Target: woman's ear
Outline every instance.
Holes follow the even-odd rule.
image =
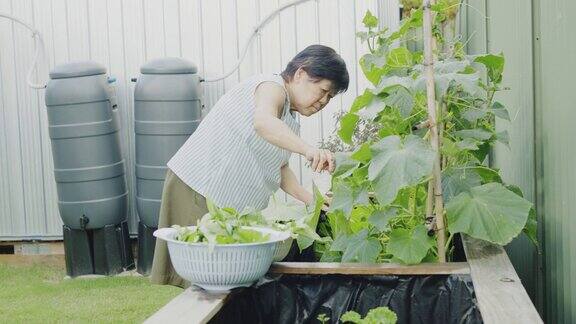
[[[294,74],[293,80],[297,83],[301,82],[309,77],[306,71],[300,67],[301,68],[298,68]]]

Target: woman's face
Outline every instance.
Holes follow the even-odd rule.
[[[325,79],[315,79],[310,77],[307,72],[299,68],[294,75],[290,83],[291,92],[290,97],[292,107],[302,115],[306,116],[310,116],[318,112],[323,109],[334,95],[332,88],[332,81]]]

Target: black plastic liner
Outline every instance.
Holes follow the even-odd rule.
[[[395,276],[295,275],[282,275],[274,278],[268,277],[261,280],[253,287],[234,291],[230,299],[210,323],[216,324],[225,323],[319,323],[316,316],[323,314],[330,318],[330,323],[339,323],[339,319],[346,311],[354,310],[364,317],[370,309],[380,306],[387,306],[397,314],[399,323],[482,323],[470,276],[466,275]]]

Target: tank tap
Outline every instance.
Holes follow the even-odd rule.
[[[85,230],[86,226],[89,222],[89,218],[84,215],[83,214],[80,218],[80,226],[82,230]]]

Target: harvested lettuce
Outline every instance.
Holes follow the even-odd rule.
[[[269,235],[255,230],[238,227],[232,227],[229,233],[225,228],[224,231],[217,230],[216,233],[210,230],[209,227],[190,229],[186,227],[182,227],[178,225],[174,225],[173,228],[177,229],[176,240],[191,243],[204,243],[227,244],[250,243],[256,243],[265,242],[269,239]],[[213,231],[215,227],[211,227]]]
[[[315,203],[311,206],[299,205],[280,202],[273,200],[268,208],[262,211],[246,209],[240,212],[232,208],[220,208],[207,200],[208,213],[199,220],[196,229],[193,230],[176,225],[172,226],[178,230],[175,240],[192,243],[208,243],[211,247],[218,244],[255,243],[268,241],[269,236],[258,231],[245,228],[245,226],[264,227],[289,233],[297,241],[300,251],[312,245],[314,241],[321,241],[325,240],[315,233],[324,199],[315,186],[314,191]]]

